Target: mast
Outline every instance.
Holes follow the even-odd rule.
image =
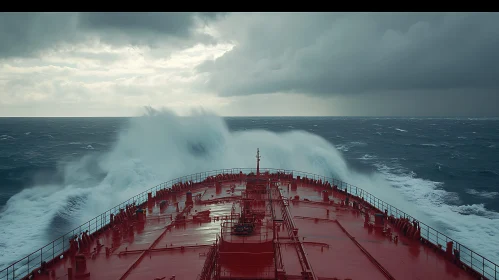
[[[260,157],[259,148],[257,148],[257,156],[256,154],[257,162],[257,177],[259,177],[260,171],[259,172],[259,167]]]

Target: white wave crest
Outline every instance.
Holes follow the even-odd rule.
[[[323,175],[332,176],[362,188],[419,219],[426,221],[428,216],[437,221],[444,219],[461,231],[456,233],[457,239],[488,256],[499,257],[491,249],[499,247],[492,238],[477,238],[466,229],[472,226],[478,233],[483,227],[490,232],[498,232],[497,226],[490,217],[481,217],[471,214],[461,220],[463,216],[438,200],[439,194],[432,182],[392,174],[386,170],[373,174],[359,174],[350,169],[341,154],[331,143],[316,135],[302,131],[292,131],[277,133],[261,130],[230,132],[223,119],[210,113],[198,112],[188,117],[180,117],[170,112],[149,109],[143,117],[130,119],[129,126],[121,132],[111,151],[103,154],[94,153],[64,166],[64,183],[57,186],[38,186],[24,190],[10,198],[0,215],[0,237],[2,241],[0,253],[0,268],[49,242],[53,228],[54,220],[60,221],[69,218],[59,231],[65,231],[75,227],[134,195],[167,180],[198,172],[224,168],[255,167],[255,150],[259,147],[262,155],[261,167],[291,169]],[[404,198],[413,194],[416,200]],[[429,208],[441,213],[428,213]],[[350,145],[366,145],[361,142]]]

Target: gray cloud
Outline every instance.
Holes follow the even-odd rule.
[[[160,34],[166,34],[178,36],[187,36],[189,33],[194,20],[191,14],[183,13],[174,13],[166,15],[161,13],[138,13],[131,12],[127,13],[81,13],[78,18],[79,20],[79,24],[84,28],[95,29],[99,30],[104,29],[108,29],[115,31],[125,30],[127,32],[144,32],[142,31],[156,32]]]
[[[209,61],[198,67],[198,71],[207,74],[208,80],[203,83],[221,95],[227,96],[281,92],[309,93],[324,96],[354,93],[412,90],[483,89],[499,89],[499,27],[499,15],[494,13],[458,14],[417,13],[335,14],[287,14],[231,15],[218,26],[222,33],[236,42],[236,48],[214,61]],[[245,26],[245,32],[240,30]]]
[[[334,108],[334,114],[348,116],[411,116],[434,117],[450,117],[454,116],[467,117],[494,117],[498,115],[499,94],[494,90],[484,90],[451,89],[447,90],[424,90],[388,91],[374,94],[370,93],[361,94],[354,94],[338,96],[331,104]]]
[[[76,19],[73,14],[60,13],[56,14],[46,13],[41,14],[35,13],[0,13],[0,58],[5,57],[25,55],[29,55],[37,50],[49,47],[60,41],[72,42],[78,39],[74,31],[78,24]]]
[[[499,17],[495,14],[386,13],[382,14],[354,13],[239,13],[235,14],[211,13],[2,13],[0,17],[0,105],[3,115],[51,114],[50,107],[70,104],[83,115],[108,114],[136,106],[151,104],[167,104],[180,110],[201,105],[231,114],[255,115],[430,115],[435,116],[466,115],[497,116],[499,95],[499,55],[496,50],[499,46]],[[27,112],[26,106],[44,106],[45,111]]]
[[[167,39],[174,46],[183,46],[197,42],[214,43],[213,38],[205,34],[197,34],[194,29],[199,24],[205,24],[220,17],[218,13],[79,13],[1,13],[0,18],[0,58],[30,56],[44,49],[57,47],[61,43],[76,43],[85,42],[92,38],[97,38],[101,41],[111,44],[118,45],[128,44],[135,45],[148,45],[154,48]]]
[[[80,25],[85,28],[98,29],[107,29],[118,30],[147,31],[179,36],[181,37],[189,35],[191,31],[191,27],[195,24],[196,16],[200,19],[208,20],[217,19],[218,13],[187,13],[183,12],[169,13],[155,13],[133,12],[109,13],[100,13],[80,13],[78,17]]]

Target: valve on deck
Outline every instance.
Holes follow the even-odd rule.
[[[161,214],[162,213],[164,212],[168,205],[167,201],[165,200],[161,200],[159,206]]]
[[[453,248],[453,241],[450,241],[446,243],[446,254],[448,258],[452,258]]]
[[[72,256],[77,253],[78,249],[77,235],[74,236],[74,237],[69,240],[70,246],[70,252],[69,252],[71,256]]]
[[[40,274],[48,274],[47,264],[46,261],[43,261],[40,266]]]
[[[113,242],[118,242],[121,238],[121,231],[119,227],[117,226],[116,225],[113,229],[112,236]]]
[[[189,190],[186,194],[186,200],[185,204],[186,206],[191,205],[193,205],[192,192],[190,191]]]
[[[140,222],[144,222],[144,210],[140,208],[136,210],[137,221],[138,220]]]
[[[90,272],[87,271],[86,260],[85,255],[81,254],[77,254],[75,258],[75,277],[76,279],[88,277],[90,276]]]
[[[323,191],[323,201],[325,202],[329,202],[329,195],[327,191],[325,191],[327,190]]]
[[[220,182],[218,181],[215,182],[216,193],[217,195],[221,194],[222,188],[222,186]]]
[[[384,214],[380,213],[376,213],[375,216],[375,226],[380,227],[382,227],[384,224]]]

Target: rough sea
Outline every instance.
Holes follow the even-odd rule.
[[[384,200],[443,232],[493,261],[499,264],[499,119],[449,118],[271,117],[222,118],[211,115],[199,115],[191,117],[179,117],[169,113],[156,112],[144,117],[132,118],[0,118],[0,269],[126,199],[164,181],[193,173],[224,168],[255,167],[255,148],[260,148],[262,156],[261,167],[291,169],[332,176],[365,189]]]

